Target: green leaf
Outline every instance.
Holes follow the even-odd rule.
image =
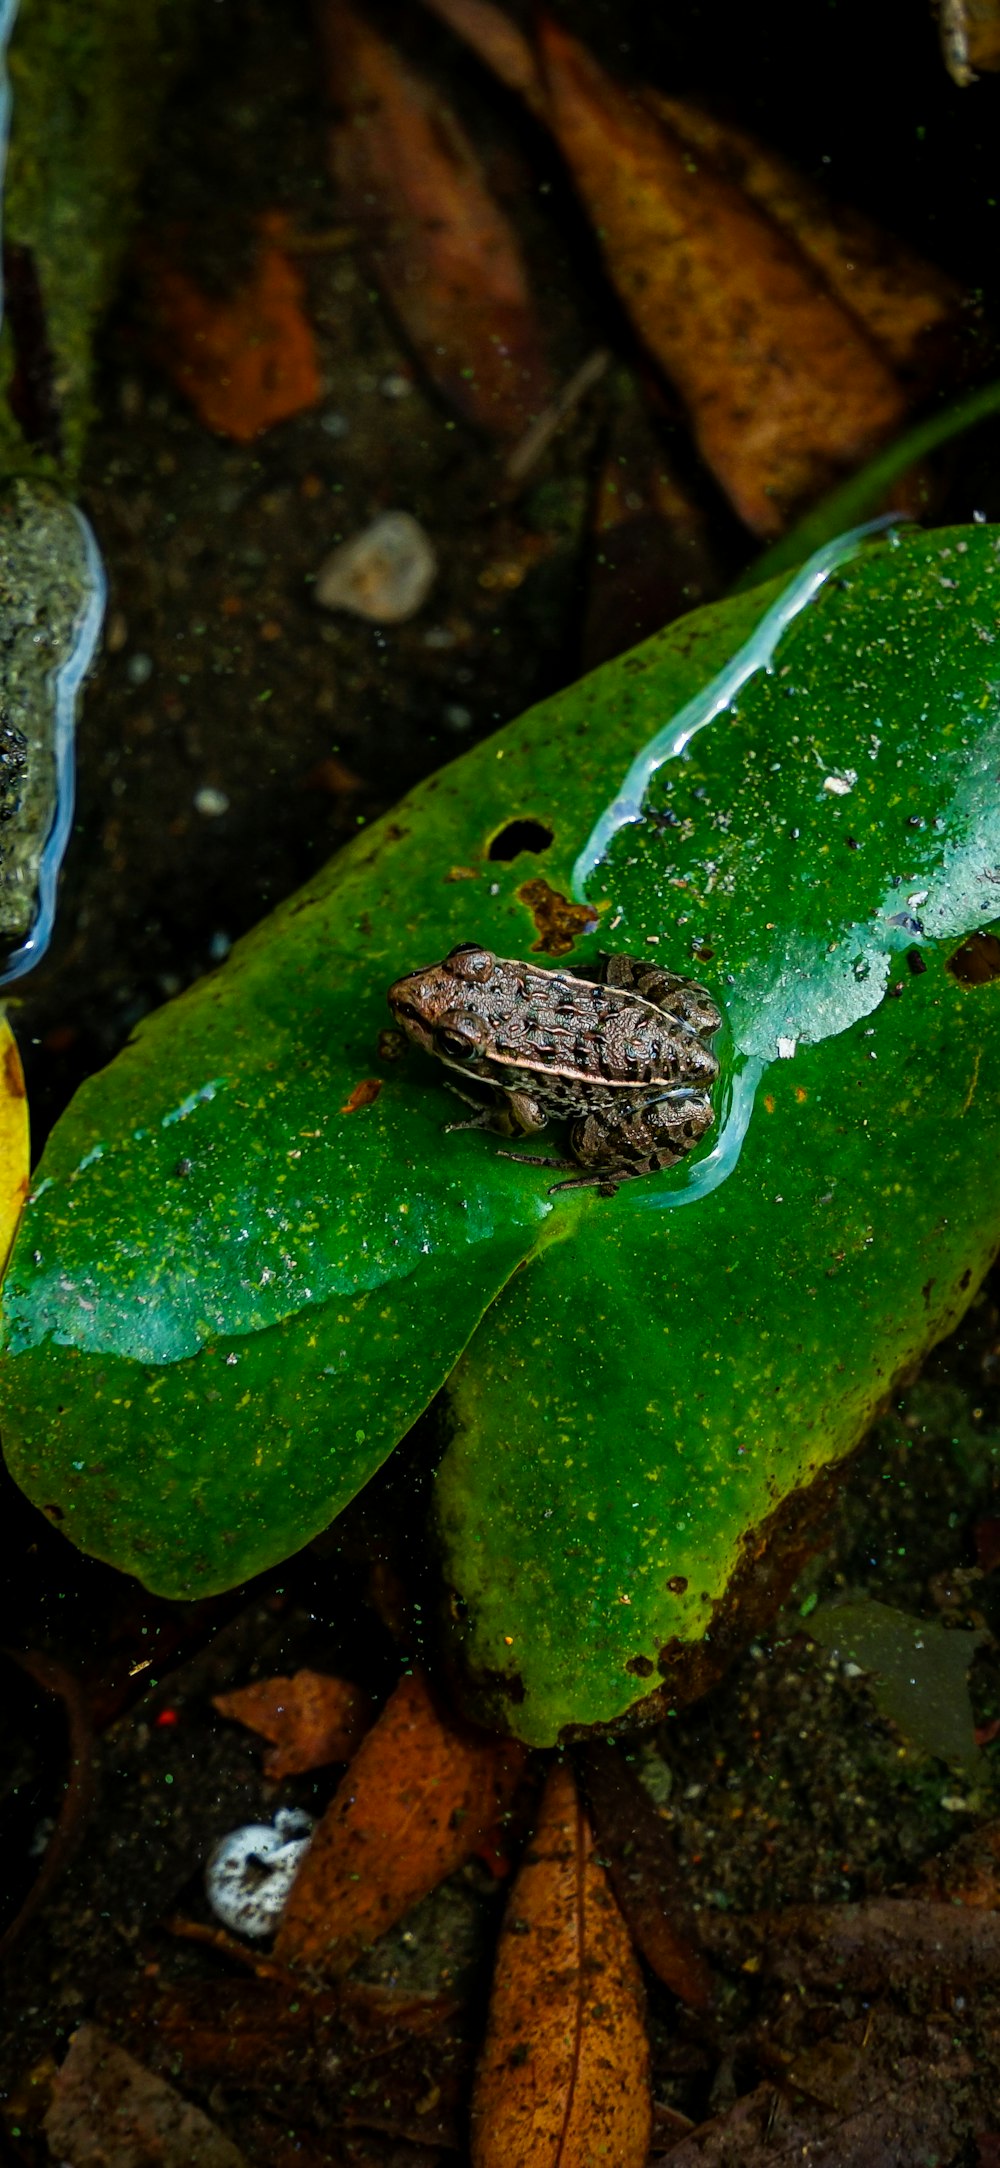
[[[5,1285],[4,1438],[14,1474],[78,1541],[174,1595],[224,1586],[301,1544],[350,1498],[449,1375],[454,1429],[438,1478],[437,1518],[464,1657],[487,1708],[533,1742],[619,1716],[658,1683],[689,1692],[751,1609],[763,1539],[812,1481],[851,1448],[895,1377],[961,1314],[987,1264],[1000,1224],[995,1108],[1000,1069],[1000,977],[983,933],[956,968],[955,951],[1000,908],[1000,697],[997,532],[979,528],[889,542],[854,558],[784,630],[770,674],[759,668],[781,583],[697,613],[534,711],[423,786],[244,942],[221,971],[148,1021],[119,1060],[80,1092],[47,1149]],[[547,1173],[504,1157],[483,1133],[442,1134],[453,1108],[435,1064],[379,1043],[391,979],[471,937],[513,957],[552,947],[564,928],[574,967],[612,946],[698,974],[727,1012],[719,1127],[682,1168],[618,1191],[549,1194]],[[621,826],[623,777],[652,741],[661,765],[643,778],[645,818]],[[737,656],[717,718],[690,709],[682,749],[663,730]],[[537,824],[511,837],[549,847],[490,859],[489,844],[512,821]],[[571,904],[574,870],[593,863],[586,899]],[[379,1096],[346,1112],[359,1083],[378,1078]]]

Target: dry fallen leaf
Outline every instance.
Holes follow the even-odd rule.
[[[779,533],[797,506],[812,500],[845,470],[861,462],[902,421],[907,400],[891,369],[855,318],[840,306],[796,244],[707,160],[693,161],[686,146],[642,101],[606,75],[580,43],[544,17],[538,27],[553,129],[601,239],[610,274],[646,345],[682,393],[700,451],[746,524],[763,537]]]
[[[0,1016],[0,1273],[4,1268],[28,1188],[29,1174],[29,1138],[27,1101],[22,1067],[16,1042],[5,1017]]]
[[[268,1779],[277,1780],[351,1758],[369,1725],[372,1715],[367,1695],[351,1682],[304,1668],[291,1677],[276,1676],[212,1698],[219,1714],[239,1721],[273,1743],[273,1751],[265,1755],[263,1766]]]
[[[797,2060],[779,2085],[765,2081],[724,2112],[668,2149],[669,2168],[791,2168],[791,2163],[830,2163],[832,2168],[905,2168],[921,2164],[969,2159],[969,2107],[979,2121],[989,2081],[978,2087],[979,2103],[969,2100],[974,2080],[969,2052],[947,2026],[886,2022],[882,2012],[870,2011],[851,2027],[852,2040]]]
[[[213,1980],[137,1978],[123,2003],[120,1990],[114,1999],[115,2026],[124,2029],[132,2051],[166,2074],[183,2071],[185,2083],[202,2096],[253,2095],[281,2101],[286,2127],[308,2128],[322,2103],[322,2120],[341,2127],[364,2128],[429,2144],[460,2145],[472,2062],[467,2022],[453,1997],[395,1991],[350,1980],[313,1992],[298,1979],[234,1979],[216,1976]]]
[[[336,1976],[347,1971],[359,1955],[422,1897],[469,1858],[502,1814],[524,1769],[525,1751],[514,1742],[491,1739],[439,1713],[424,1679],[416,1675],[402,1678],[357,1753],[318,1829],[292,1889],[274,1949],[279,1961]]]
[[[661,1818],[647,1792],[613,1744],[599,1740],[581,1750],[581,1776],[596,1830],[602,1860],[637,1947],[652,1970],[688,2007],[707,2012],[714,1998],[711,1969],[696,1945],[694,1920],[668,1825]]]
[[[476,2168],[645,2168],[651,2129],[647,2046],[641,1981],[628,1934],[600,1865],[569,1767],[558,1763],[550,1772],[535,1829],[509,1897],[497,1958],[486,2039],[475,2081],[472,2115],[472,2156]]]
[[[854,1903],[788,1905],[782,1911],[740,1916],[704,1911],[700,1923],[701,1943],[719,1963],[735,1971],[752,1970],[768,1982],[811,1993],[900,1994],[913,2002],[919,1997],[940,2004],[956,1991],[971,1995],[985,1989],[1000,1971],[1000,1914],[979,1905],[954,1904],[931,1897],[897,1897]]]
[[[370,25],[338,0],[323,0],[319,23],[329,59],[330,89],[342,113],[332,132],[332,161],[345,212],[359,228],[384,295],[438,390],[473,424],[501,438],[518,439],[552,395],[537,319],[515,234],[489,190],[474,148],[445,100]]]
[[[318,403],[322,388],[315,338],[303,306],[304,288],[300,273],[280,244],[287,224],[281,213],[271,213],[261,220],[261,246],[251,279],[226,298],[208,295],[179,267],[161,262],[153,263],[150,280],[155,352],[162,366],[208,428],[244,444],[272,425]]]
[[[962,299],[960,287],[944,273],[858,212],[835,204],[783,158],[742,129],[714,117],[699,106],[646,89],[643,101],[676,132],[691,152],[706,154],[728,181],[737,187],[793,240],[818,271],[833,295],[859,318],[872,339],[913,391],[923,391],[935,371],[950,327],[954,325]]]
[[[163,2168],[246,2168],[243,2154],[200,2109],[187,2102],[164,2079],[153,2074],[92,2023],[84,2023],[72,2036],[67,2056],[55,2079],[52,2102],[44,2122],[52,2159],[69,2168]]]

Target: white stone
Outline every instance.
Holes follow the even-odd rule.
[[[437,558],[425,531],[409,513],[396,510],[380,514],[366,529],[337,547],[322,563],[315,584],[316,599],[324,608],[341,609],[376,623],[399,623],[411,618],[427,600],[437,575]]]

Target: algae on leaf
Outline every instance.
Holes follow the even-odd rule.
[[[94,338],[115,286],[134,221],[138,190],[163,101],[192,45],[199,0],[90,0],[21,0],[15,12],[7,61],[13,108],[4,197],[6,319],[0,341],[0,472],[44,471],[75,483],[90,421]]]
[[[1000,973],[988,965],[1000,904],[998,533],[980,528],[889,540],[844,564],[725,709],[651,776],[640,817],[614,835],[572,907],[573,868],[637,753],[734,655],[781,591],[776,585],[698,612],[524,717],[423,785],[236,949],[225,967],[145,1023],[120,1058],[80,1092],[47,1147],[5,1286],[4,1441],[14,1474],[77,1541],[174,1595],[221,1587],[291,1551],[340,1509],[449,1376],[454,1429],[437,1478],[436,1516],[463,1659],[483,1710],[533,1742],[620,1717],[661,1682],[672,1696],[696,1689],[753,1606],[759,1554],[815,1482],[850,1450],[895,1377],[950,1326],[972,1295],[1000,1235],[995,1113],[1000,1071]],[[470,937],[509,957],[542,954],[551,925],[583,927],[564,963],[584,966],[608,947],[644,955],[703,980],[728,1017],[719,1129],[672,1174],[625,1185],[614,1198],[549,1191],[546,1171],[503,1157],[485,1134],[442,1134],[452,1105],[436,1066],[384,1037],[386,987]],[[545,851],[491,861],[490,840],[515,820],[553,836]],[[970,937],[987,968],[966,968]]]

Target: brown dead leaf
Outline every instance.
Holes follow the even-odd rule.
[[[494,0],[424,0],[429,10],[445,23],[477,54],[505,86],[519,94],[540,119],[546,117],[547,94],[533,46],[504,8],[494,4]]]
[[[523,1771],[526,1751],[514,1742],[491,1739],[438,1712],[425,1681],[416,1674],[402,1679],[360,1748],[316,1832],[291,1892],[274,1949],[279,1961],[334,1977],[348,1970],[357,1956],[471,1855],[510,1800]]]
[[[348,1681],[304,1668],[291,1677],[277,1676],[213,1697],[213,1705],[221,1715],[235,1719],[273,1743],[273,1751],[264,1756],[264,1773],[273,1780],[351,1759],[371,1721],[371,1706],[366,1693]]]
[[[726,180],[737,187],[790,236],[818,271],[830,291],[859,318],[872,339],[912,390],[923,390],[935,371],[945,333],[955,320],[963,297],[956,282],[861,214],[835,203],[775,152],[744,131],[693,104],[646,89],[644,100],[692,152],[706,154]]]
[[[401,1992],[349,1980],[314,1993],[299,1980],[182,1979],[168,1985],[140,1978],[123,2001],[120,1990],[112,2003],[117,2028],[124,2028],[131,2048],[166,2074],[183,2068],[186,2083],[203,2095],[253,2095],[282,2100],[286,2119],[301,2126],[313,2123],[319,2101],[325,2118],[342,2127],[365,2128],[430,2144],[458,2145],[462,2135],[472,2056],[467,2024],[455,1999],[444,1996]]]
[[[303,278],[281,245],[286,223],[281,213],[271,213],[261,220],[261,243],[256,268],[250,280],[226,299],[207,294],[178,266],[159,261],[148,267],[157,360],[208,428],[245,444],[269,426],[316,404],[323,390],[315,339],[305,308]]]
[[[1000,1914],[984,1908],[910,1897],[873,1899],[859,1904],[792,1905],[779,1912],[740,1916],[703,1912],[699,1925],[702,1945],[716,1960],[736,1971],[748,1970],[799,1993],[837,1990],[872,1995],[883,1993],[939,1999],[959,1988],[970,1995],[1000,1975]]]
[[[375,1078],[367,1078],[361,1080],[353,1089],[339,1111],[344,1114],[351,1114],[374,1103],[380,1095],[382,1088],[382,1080]]]
[[[501,438],[518,439],[552,394],[541,336],[516,236],[489,190],[472,144],[440,94],[411,68],[374,29],[339,0],[323,0],[319,22],[328,57],[331,92],[343,114],[332,132],[332,163],[346,212],[362,232],[380,287],[434,384],[471,423]]]
[[[562,27],[543,17],[539,32],[549,96],[549,119],[601,239],[611,276],[646,345],[682,393],[702,455],[748,527],[764,537],[779,533],[796,507],[811,500],[899,426],[906,399],[888,364],[855,318],[842,308],[796,245],[706,159],[695,163],[678,135],[657,119],[642,98],[614,82]]]
[[[154,2161],[157,2168],[245,2168],[244,2156],[201,2110],[187,2102],[164,2079],[154,2075],[92,2023],[85,2023],[73,2034],[67,2056],[55,2080],[52,2102],[44,2124],[53,2159],[74,2168],[149,2168]]]
[[[570,2168],[645,2168],[651,2128],[647,2047],[641,1982],[628,1934],[593,1848],[593,1841],[568,1765],[558,1763],[550,1772],[533,1836],[511,1891],[499,1946],[486,2038],[475,2082],[472,2115],[472,2157],[476,2168]]]
[[[601,1855],[618,1902],[641,1955],[660,1978],[687,2006],[704,2012],[714,2000],[711,1969],[697,1947],[693,1916],[668,1826],[658,1814],[648,1793],[613,1744],[597,1742],[580,1750],[581,1777],[593,1817]]]

